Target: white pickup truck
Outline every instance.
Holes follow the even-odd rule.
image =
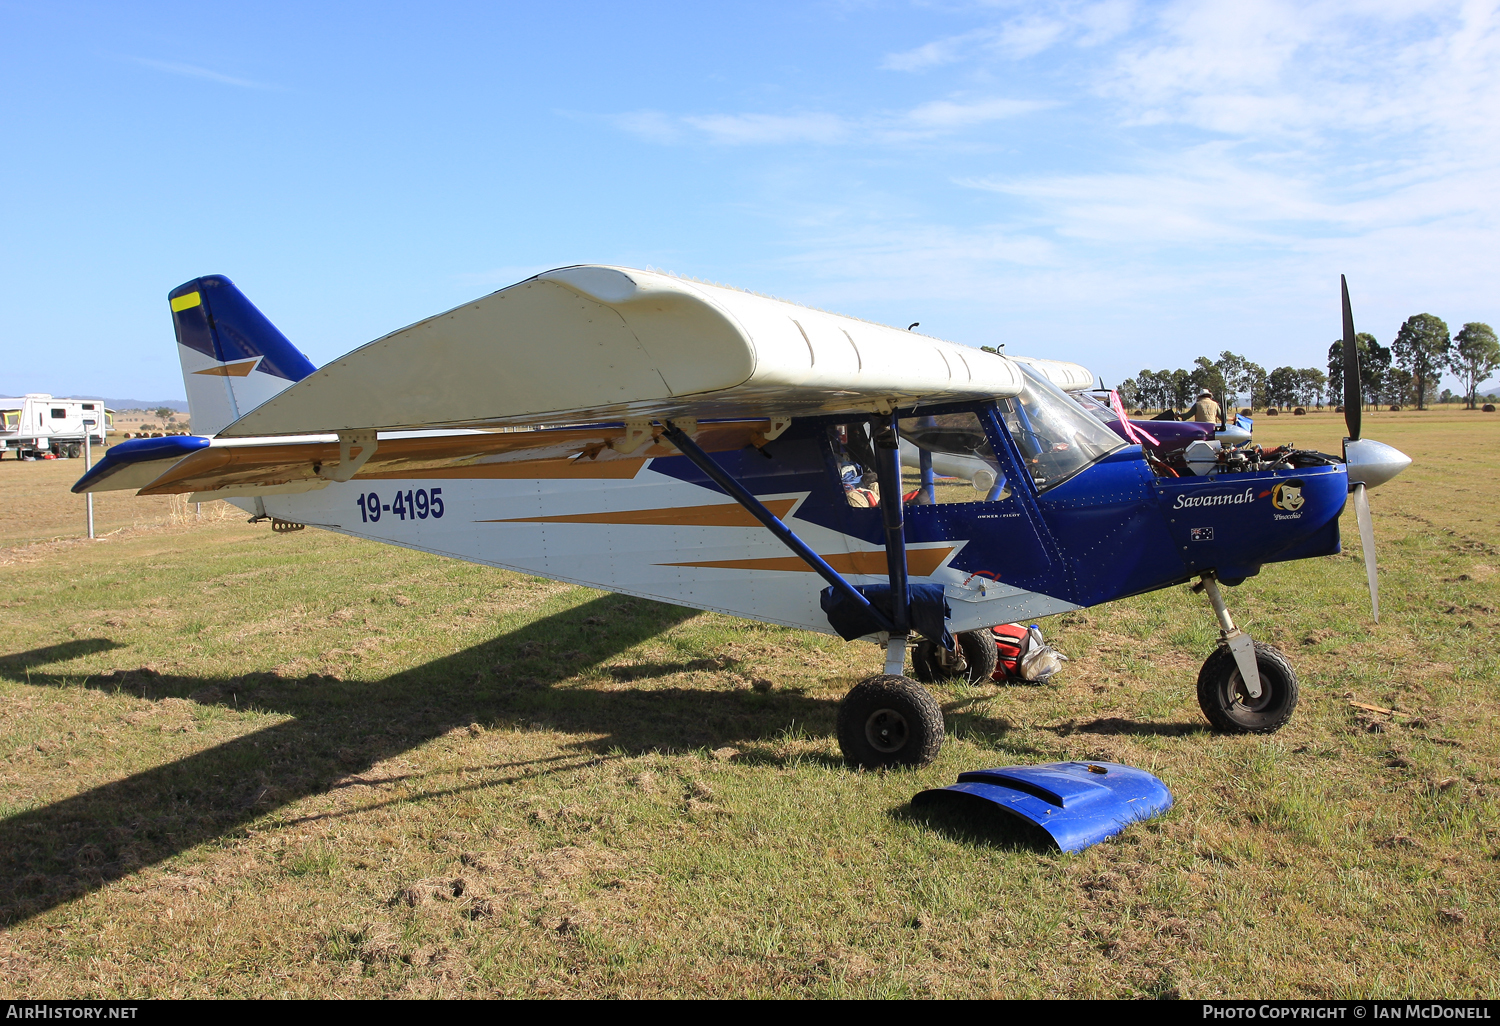
[[[114,411],[106,409],[101,401],[57,398],[45,393],[31,393],[19,398],[0,398],[0,454],[13,453],[19,458],[42,458],[48,455],[63,458],[82,457],[86,436],[95,445],[103,447]]]

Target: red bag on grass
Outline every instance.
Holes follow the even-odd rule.
[[[1015,624],[1005,624],[991,627],[997,649],[997,664],[993,679],[1001,681],[1020,678],[1020,662],[1026,651],[1028,643],[1028,632],[1026,627]]]
[[[1031,683],[1043,683],[1060,670],[1068,657],[1049,645],[1042,637],[1040,628],[1036,625],[1003,624],[991,628],[997,650],[997,667],[992,679],[999,681],[1023,681]]]

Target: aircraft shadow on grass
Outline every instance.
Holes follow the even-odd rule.
[[[422,794],[428,799],[579,769],[618,749],[627,753],[717,746],[760,739],[795,723],[814,736],[833,734],[838,702],[780,689],[767,694],[675,688],[557,688],[581,665],[603,662],[697,614],[694,610],[606,595],[459,652],[372,682],[320,677],[293,680],[259,672],[236,678],[128,674],[104,677],[56,672],[56,663],[125,646],[105,638],[83,639],[0,657],[0,673],[35,685],[128,692],[153,699],[171,698],[289,715],[293,718],[174,761],[0,821],[0,926],[32,917],[196,846],[241,831],[248,823],[305,797],[337,790],[343,781],[463,725],[539,722],[558,730],[591,735],[573,744],[576,751],[520,763],[472,767],[492,771],[514,768],[515,775]],[[1011,824],[981,823],[961,810],[919,814],[909,809],[896,811],[966,844],[1034,847],[1035,840]],[[605,674],[625,683],[715,665],[712,659],[613,667]],[[955,726],[1000,736],[1010,724],[966,710],[975,699],[949,703]],[[1138,732],[1179,733],[1181,725],[1140,725]],[[348,813],[313,814],[308,820]]]
[[[35,685],[129,691],[154,699],[177,697],[242,709],[249,707],[294,717],[205,750],[0,821],[0,926],[29,918],[210,840],[233,834],[269,811],[339,787],[339,781],[468,723],[543,723],[555,729],[591,735],[575,743],[578,753],[535,760],[526,776],[576,770],[617,749],[633,753],[721,745],[765,737],[795,721],[815,733],[832,733],[838,703],[791,692],[711,691],[677,688],[556,688],[584,662],[606,660],[694,615],[696,611],[607,595],[449,656],[373,681],[291,680],[264,673],[233,679],[165,675],[112,677],[59,673],[53,663],[122,646],[107,639],[84,639],[0,658],[0,673]],[[665,664],[633,670],[672,672],[694,664]],[[504,785],[494,779],[457,790]],[[576,650],[563,656],[550,655],[565,646]]]
[[[1083,734],[1175,737],[1179,736],[1207,734],[1211,728],[1207,723],[1195,721],[1162,722],[1130,720],[1118,717],[1106,717],[1083,722],[1070,720],[1062,724],[1046,726],[1041,728],[1063,736]]]

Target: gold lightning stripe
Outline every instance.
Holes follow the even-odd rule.
[[[814,573],[810,566],[798,556],[670,563],[657,565],[689,567]],[[871,575],[885,576],[888,564],[883,550],[848,553],[820,554],[821,558],[840,574]],[[956,549],[951,547],[924,549],[907,549],[908,574],[915,577],[929,577]]]
[[[215,376],[238,377],[246,377],[255,367],[261,358],[256,357],[248,360],[216,366],[193,372],[194,374]]]
[[[565,515],[559,515],[476,521],[482,523],[529,523],[719,527],[760,527],[760,522],[735,502],[705,505]],[[764,502],[766,507],[779,518],[784,518],[798,500],[794,499],[777,499]]]
[[[169,300],[172,313],[180,312],[201,305],[202,300],[200,293],[195,291]]]

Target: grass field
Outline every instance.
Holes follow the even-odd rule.
[[[1352,512],[1345,519],[1346,554],[1273,567],[1226,594],[1240,623],[1285,650],[1302,676],[1302,700],[1292,724],[1269,738],[1211,734],[1193,698],[1196,670],[1217,636],[1206,601],[1179,588],[1045,621],[1044,631],[1074,661],[1048,686],[938,688],[950,731],[939,762],[920,771],[857,773],[843,767],[832,731],[839,698],[880,661],[873,647],[580,589],[309,530],[281,536],[238,519],[173,518],[165,500],[105,499],[100,516],[119,532],[100,542],[47,540],[82,531],[81,500],[65,493],[81,463],[0,464],[0,623],[0,988],[7,997],[512,995],[625,996],[1497,996],[1500,947],[1500,581],[1500,416],[1448,411],[1366,415],[1366,432],[1415,456],[1416,466],[1372,495],[1381,560],[1382,624],[1371,624]],[[1122,761],[1161,775],[1177,798],[1171,813],[1075,856],[1047,852],[983,823],[915,814],[909,797],[968,768],[1080,758]],[[1258,421],[1257,437],[1337,451],[1342,422],[1331,414]]]

